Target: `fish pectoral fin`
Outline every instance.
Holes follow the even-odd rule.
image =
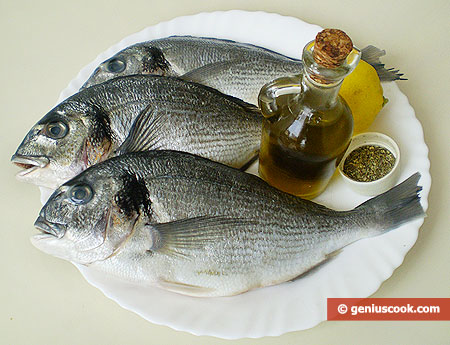
[[[190,71],[184,74],[179,78],[181,78],[187,81],[191,81],[196,82],[202,84],[206,83],[207,81],[215,79],[219,77],[226,71],[232,67],[240,61],[234,60],[227,60],[225,61],[220,61],[208,64],[200,67],[196,69]]]
[[[186,295],[195,296],[199,297],[209,295],[215,291],[215,289],[185,283],[177,282],[173,282],[162,279],[159,279],[158,285],[162,288],[174,292]]]
[[[256,223],[255,220],[235,218],[224,216],[198,216],[200,217],[188,218],[165,223],[153,224],[145,224],[149,241],[149,251],[164,253],[168,255],[188,256],[188,250],[203,248],[206,244],[215,242],[229,236],[231,227],[234,231],[242,226],[248,226]]]
[[[165,112],[160,111],[151,104],[142,110],[135,120],[126,139],[114,154],[119,155],[129,152],[148,151],[146,150],[157,149],[158,139],[161,128],[164,124]]]
[[[188,72],[179,77],[181,79],[188,82],[194,82],[209,90],[209,92],[215,92],[235,103],[237,103],[248,111],[261,115],[259,107],[254,104],[246,102],[239,98],[223,93],[212,87],[208,86],[210,81],[223,79],[223,76],[228,74],[232,71],[239,75],[240,68],[245,68],[241,62],[237,60],[228,60],[208,64]]]
[[[315,272],[318,269],[324,265],[328,263],[338,256],[341,252],[342,248],[337,250],[326,255],[324,259],[316,264],[310,267],[310,268],[299,275],[289,280],[290,281],[292,282],[302,278],[310,274]]]

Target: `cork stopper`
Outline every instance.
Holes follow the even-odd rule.
[[[316,63],[326,68],[334,68],[341,65],[353,49],[353,44],[349,36],[343,31],[336,29],[325,29],[318,33],[315,39],[313,57]]]

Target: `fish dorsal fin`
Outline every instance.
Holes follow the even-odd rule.
[[[407,80],[406,78],[402,78],[403,74],[398,72],[400,71],[392,68],[386,70],[385,65],[381,62],[380,57],[386,55],[385,49],[384,51],[374,46],[370,45],[361,50],[361,59],[368,63],[374,67],[381,81]]]
[[[186,256],[186,252],[193,249],[200,249],[209,243],[218,241],[230,235],[230,227],[234,230],[243,226],[248,226],[256,223],[254,220],[235,218],[224,216],[198,216],[200,217],[188,218],[165,223],[153,224],[149,224],[145,225],[147,231],[149,242],[149,250],[153,252],[159,252],[170,255],[175,255]]]
[[[164,123],[165,112],[159,111],[154,105],[148,105],[136,118],[131,128],[128,136],[121,146],[116,150],[115,154],[120,155],[129,152],[146,151],[158,148],[158,142],[159,132]]]

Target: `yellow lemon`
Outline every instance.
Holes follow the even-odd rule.
[[[354,135],[363,132],[367,130],[374,120],[376,116],[382,108],[385,102],[382,89],[379,78],[374,68],[369,64],[361,60],[351,74],[345,78],[342,85],[339,93],[345,100],[349,106],[352,112],[354,121]]]

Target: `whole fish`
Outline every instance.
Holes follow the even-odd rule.
[[[85,88],[119,76],[134,74],[151,74],[177,76],[209,86],[250,103],[257,104],[258,93],[263,85],[277,78],[302,73],[302,61],[294,59],[258,46],[220,39],[188,36],[172,36],[136,44],[122,50],[98,66],[83,86]],[[382,81],[402,79],[397,70],[387,70],[378,58],[386,53],[373,46],[362,49],[362,58],[373,65],[377,71]]]
[[[255,157],[259,149],[262,118],[257,108],[238,99],[224,95],[212,88],[172,77],[136,75],[114,79],[81,91],[62,102],[45,115],[28,133],[12,158],[12,162],[24,169],[17,174],[18,179],[53,189],[75,176],[88,167],[112,156],[127,152],[155,149],[167,149],[191,152],[240,169]]]
[[[110,159],[88,169],[56,190],[42,209],[35,225],[42,233],[32,238],[33,245],[45,252],[70,261],[90,266],[131,282],[158,286],[179,293],[197,296],[226,296],[242,293],[252,289],[281,283],[295,278],[324,262],[348,244],[367,237],[380,235],[424,214],[418,193],[422,189],[416,185],[421,175],[417,173],[391,190],[368,201],[349,211],[335,211],[324,206],[276,190],[257,177],[206,159],[185,153],[170,151],[150,151],[130,153]]]

